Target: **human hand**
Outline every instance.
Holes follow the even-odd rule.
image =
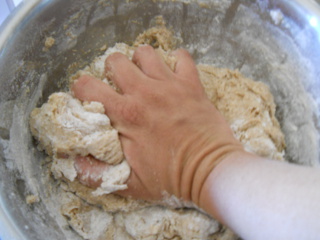
[[[197,204],[204,182],[215,166],[228,155],[243,150],[242,145],[234,138],[233,134],[225,120],[208,99],[201,85],[196,67],[190,55],[184,50],[178,50],[172,53],[177,60],[174,72],[169,68],[159,54],[151,46],[141,46],[135,52],[132,61],[120,53],[116,53],[107,58],[105,65],[106,73],[119,89],[120,93],[116,92],[108,85],[92,77],[82,75],[74,85],[72,89],[76,97],[83,101],[97,101],[102,103],[113,125],[118,131],[124,154],[132,170],[128,183],[128,189],[117,193],[121,195],[148,200],[160,200],[165,192],[187,201],[192,201]],[[85,168],[93,169],[92,165],[82,164],[78,169]],[[80,177],[83,172],[87,171],[77,170]],[[92,185],[89,180],[88,185]]]

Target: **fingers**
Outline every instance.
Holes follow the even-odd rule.
[[[173,52],[172,51],[172,55],[176,57],[177,61],[175,71],[175,73],[181,77],[183,79],[187,81],[200,82],[198,75],[198,71],[194,62],[191,56],[187,51],[183,49],[180,49]]]
[[[122,148],[125,155],[125,157],[128,162],[130,166],[131,170],[130,176],[127,182],[128,188],[124,190],[118,191],[115,193],[117,194],[124,197],[128,197],[139,198],[140,194],[145,191],[142,186],[143,186],[142,183],[136,174],[132,166],[132,155],[135,155],[137,150],[132,143],[132,140],[127,137],[120,135],[119,137],[122,144]]]
[[[116,84],[116,86],[120,88],[123,93],[127,93],[131,92],[138,86],[144,84],[146,77],[137,66],[124,55],[120,53],[114,53],[107,58],[105,64],[105,71],[108,78]]]
[[[110,86],[95,78],[90,76],[84,75],[77,80],[72,87],[72,91],[74,92],[75,97],[82,101],[96,101],[101,103],[104,105],[106,113],[112,120],[117,117],[120,108],[121,110],[126,103],[125,98],[113,90]]]
[[[172,77],[172,72],[170,68],[169,68],[162,58],[151,46],[147,45],[143,46],[140,46],[135,52],[133,56],[132,60],[141,70],[144,74],[151,78],[159,80],[167,80]]]

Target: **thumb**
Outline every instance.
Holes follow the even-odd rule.
[[[74,165],[77,173],[77,178],[80,182],[82,184],[91,188],[95,189],[101,186],[103,174],[105,170],[106,171],[112,166],[106,163],[96,159],[91,156],[76,156]],[[148,199],[149,195],[145,193],[145,191],[141,181],[137,176],[134,171],[131,171],[130,176],[127,182],[128,189],[122,190],[114,193],[124,197],[131,197],[136,199],[139,198]]]
[[[104,162],[100,161],[96,159],[91,156],[87,156],[83,157],[79,156],[74,159],[76,160],[75,161],[74,166],[76,170],[78,179],[82,184],[92,188],[96,188],[100,186],[102,182],[102,180],[103,172],[107,170],[110,166],[110,165]]]

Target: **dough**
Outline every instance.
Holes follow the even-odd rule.
[[[63,177],[70,181],[74,181],[77,175],[74,165],[74,158],[78,155],[84,156],[91,155],[100,160],[112,164],[116,164],[103,173],[103,184],[92,194],[97,195],[107,194],[118,190],[122,190],[127,188],[125,183],[130,174],[130,168],[126,161],[123,161],[123,156],[117,130],[111,127],[110,120],[104,113],[104,108],[102,104],[97,102],[83,103],[72,97],[70,93],[65,93],[61,92],[52,94],[47,102],[40,108],[33,109],[30,118],[31,133],[36,137],[39,142],[39,147],[45,150],[48,155],[52,156],[52,165],[51,170],[56,179]]]
[[[119,164],[123,159],[120,142],[118,138],[118,133],[115,129],[111,127],[109,118],[104,113],[104,108],[102,104],[97,102],[86,103],[82,103],[78,100],[74,98],[68,93],[61,92],[52,94],[49,98],[48,102],[44,104],[41,108],[37,108],[32,111],[30,119],[30,124],[32,133],[39,141],[39,146],[45,149],[48,154],[58,158],[62,157],[64,158],[73,157],[77,155],[86,156],[90,154],[99,160],[104,161],[110,164]]]
[[[254,81],[244,77],[237,71],[232,71],[228,69],[219,69],[211,66],[199,65],[198,68],[201,81],[209,98],[226,119],[230,125],[237,139],[239,139],[244,146],[246,150],[271,159],[284,160],[284,152],[285,144],[284,137],[279,124],[275,116],[275,111],[276,107],[273,98],[267,86],[263,83]]]
[[[70,93],[55,93],[50,96],[49,101],[40,108],[35,109],[31,114],[30,125],[32,133],[39,142],[39,146],[47,152],[52,158],[51,170],[56,179],[62,179],[60,191],[61,199],[61,213],[72,228],[85,239],[225,239],[238,239],[233,233],[208,216],[195,209],[167,207],[104,193],[109,193],[126,187],[125,182],[130,173],[130,169],[123,158],[121,147],[116,131],[110,124],[101,104],[95,102],[89,103],[83,103],[73,98]],[[206,65],[198,65],[199,75],[206,92],[211,101],[225,117],[230,125],[235,135],[242,143],[246,150],[273,159],[283,160],[285,144],[283,135],[275,115],[275,105],[267,85],[246,78],[236,71],[221,69]],[[147,43],[153,43],[168,65],[174,70],[175,64],[175,59],[167,54],[174,48],[173,34],[161,24],[139,35],[133,47],[120,43],[108,49],[104,55],[96,58],[93,63],[73,76],[70,81],[77,79],[80,75],[87,74],[94,76],[115,87],[109,82],[104,73],[104,61],[111,53],[120,52],[131,58],[136,46]],[[88,188],[77,181],[73,162],[76,155],[84,156],[89,154],[112,165],[104,175],[102,187],[96,190]],[[175,199],[167,199],[166,203],[175,202]]]

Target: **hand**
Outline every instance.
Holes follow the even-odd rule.
[[[141,46],[135,52],[132,61],[120,53],[116,53],[107,58],[105,65],[105,72],[120,90],[119,94],[108,85],[92,77],[82,75],[74,85],[72,89],[76,97],[83,101],[99,101],[104,105],[106,113],[111,120],[113,126],[118,130],[124,154],[132,170],[128,183],[128,189],[117,193],[121,195],[148,200],[160,200],[165,192],[187,201],[192,201],[197,204],[205,180],[217,164],[230,154],[244,151],[241,144],[234,138],[233,134],[225,120],[208,99],[201,85],[196,67],[190,55],[184,50],[178,50],[172,53],[177,60],[174,72],[167,66],[161,56],[151,46]]]

